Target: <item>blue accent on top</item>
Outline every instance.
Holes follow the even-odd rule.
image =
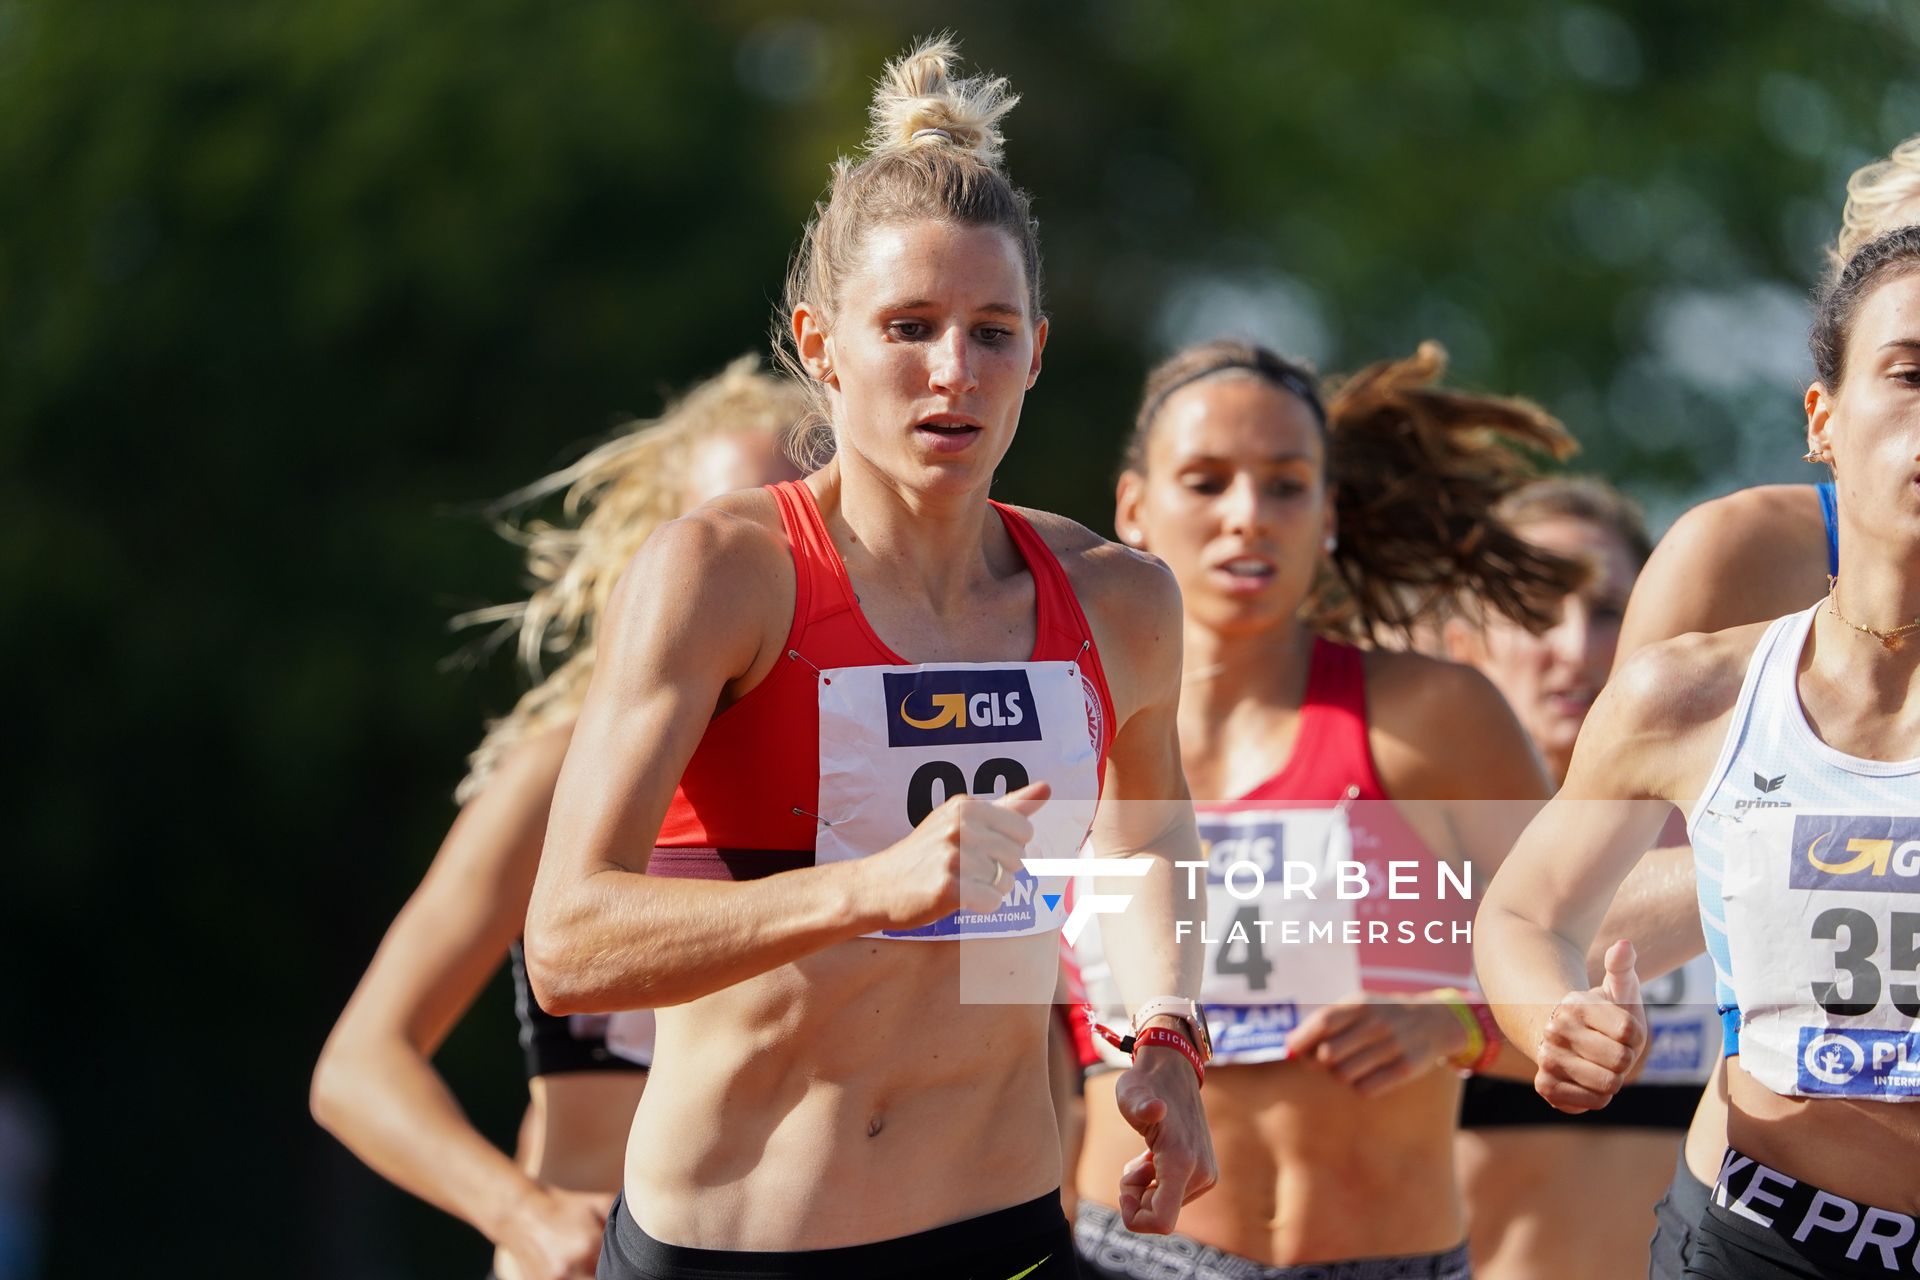
[[[1828,571],[1830,576],[1837,576],[1839,567],[1838,556],[1839,533],[1837,519],[1837,497],[1834,483],[1830,482],[1820,482],[1816,487],[1820,499],[1827,538],[1828,558]]]

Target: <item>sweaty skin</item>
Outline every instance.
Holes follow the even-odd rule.
[[[852,935],[722,987],[726,969],[688,963],[684,987],[592,999],[594,1004],[660,1001],[656,1065],[629,1138],[625,1185],[637,1219],[657,1239],[708,1249],[816,1249],[902,1236],[1046,1194],[1060,1184],[1059,1147],[1044,1063],[1049,1005],[957,1005],[959,946],[863,939]],[[1108,787],[1178,788],[1179,780],[1155,738],[1165,735],[1150,697],[1174,631],[1139,624],[1174,605],[1171,586],[1156,567],[1060,519],[1033,512],[1033,523],[1059,555],[1096,635],[1121,724],[1109,764]],[[784,926],[846,935],[902,924],[859,878],[887,876],[878,856],[734,886],[654,880],[648,890],[713,901],[706,927],[754,937],[760,913]],[[987,573],[970,593],[967,616],[914,623],[901,611],[867,610],[887,645],[917,661],[984,661],[1025,655],[1033,649],[1033,584],[1011,543],[989,537]],[[729,498],[694,522],[728,526],[721,536],[746,550],[682,572],[714,582],[756,581],[756,590],[726,593],[764,614],[766,649],[775,659],[789,624],[795,588],[771,495]],[[1004,963],[1051,991],[1058,941],[1047,936],[965,944],[1004,952]],[[858,554],[847,557],[863,602],[884,600]],[[815,491],[831,530],[838,525],[832,482],[816,478]],[[753,909],[720,905],[727,892],[765,899]],[[1161,1052],[1156,1070],[1192,1071],[1178,1056]],[[643,867],[647,852],[628,841],[618,857]],[[956,1155],[930,1178],[927,1152]],[[681,937],[692,957],[712,943]],[[575,998],[562,990],[549,1004],[571,1009]],[[691,1116],[724,1117],[724,1123],[690,1124]],[[582,783],[592,787],[600,771],[582,768]],[[705,634],[712,635],[714,614],[702,608]],[[775,882],[818,881],[815,891]]]
[[[1059,952],[1053,936],[971,943],[1039,994],[1032,1006],[958,1003],[959,945],[862,939],[998,901],[990,886],[1023,852],[1045,785],[994,801],[954,796],[902,841],[868,856],[734,884],[643,875],[673,790],[712,717],[745,698],[783,660],[797,578],[770,493],[731,496],[662,529],[637,558],[611,608],[598,668],[558,789],[528,923],[527,954],[535,992],[552,1012],[660,1008],[657,1065],[630,1132],[625,1187],[638,1224],[658,1241],[720,1250],[819,1249],[897,1238],[1030,1200],[1060,1185],[1059,1148],[1045,1067],[1047,1023]],[[913,662],[1023,660],[1035,646],[1035,583],[985,496],[1039,368],[1047,322],[1028,315],[1023,261],[1012,238],[996,228],[919,219],[872,230],[830,316],[805,304],[792,317],[801,360],[828,390],[839,447],[834,461],[806,481],[876,636]],[[1177,593],[1165,570],[1062,519],[1035,513],[1031,522],[1059,559],[1092,627],[1113,697],[1115,726],[1093,841],[1102,854],[1155,860],[1121,928],[1155,995],[1197,987],[1199,949],[1176,945],[1170,861],[1198,853],[1175,734],[1180,642]],[[1156,1157],[1134,1184],[1131,1218],[1145,1231],[1172,1230],[1182,1204],[1213,1184],[1213,1163],[1193,1070],[1174,1050],[1145,1049],[1123,1088],[1119,1105]],[[1157,826],[1144,826],[1122,801],[1162,800]]]
[[[1529,829],[1488,892],[1476,929],[1476,961],[1503,1028],[1513,1042],[1540,1044],[1552,1011],[1563,1033],[1586,1037],[1577,1063],[1562,1048],[1541,1062],[1544,1097],[1562,1109],[1583,1110],[1606,1104],[1644,1048],[1644,1022],[1636,1040],[1618,1032],[1622,1015],[1638,1013],[1637,982],[1630,1000],[1604,1000],[1594,987],[1595,1013],[1576,1010],[1568,994],[1588,986],[1583,944],[1600,922],[1597,908],[1659,832],[1666,803],[1691,808],[1719,756],[1747,665],[1767,625],[1755,624],[1704,636],[1691,635],[1650,647],[1626,666],[1603,693],[1581,741],[1566,785]],[[1909,1177],[1920,1136],[1917,1108],[1842,1099],[1785,1098],[1771,1093],[1739,1069],[1737,1056],[1725,1060],[1731,1113],[1727,1140],[1743,1153],[1834,1192],[1899,1211],[1920,1209],[1920,1187]],[[1822,738],[1847,754],[1886,759],[1911,748],[1853,714],[1844,733],[1838,699]],[[1819,626],[1807,649],[1808,665],[1841,638]],[[1605,1056],[1595,1035],[1628,1045],[1630,1050],[1593,1068]],[[1568,1030],[1569,1013],[1583,1013],[1585,1030]],[[1801,697],[1809,703],[1809,685],[1803,669]],[[1717,1175],[1718,1155],[1704,1182]]]

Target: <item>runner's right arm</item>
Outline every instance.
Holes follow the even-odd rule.
[[[1615,673],[1646,646],[1689,634],[1708,634],[1803,608],[1821,593],[1826,550],[1817,496],[1810,486],[1773,485],[1744,490],[1703,503],[1682,514],[1659,543],[1636,582],[1624,618],[1614,664]],[[1673,971],[1704,951],[1690,846],[1676,810],[1660,836],[1661,846],[1650,851],[1622,883],[1588,958],[1590,976],[1598,982],[1604,950],[1611,939],[1626,938],[1634,943],[1643,980]]]
[[[1741,638],[1689,637],[1644,653],[1604,687],[1577,743],[1565,785],[1528,829],[1489,888],[1475,926],[1475,957],[1481,983],[1508,1039],[1534,1057],[1540,1068],[1535,1087],[1558,1109],[1577,1112],[1602,1106],[1627,1079],[1646,1043],[1646,1024],[1629,946],[1610,947],[1608,973],[1596,984],[1586,962],[1615,893],[1657,837],[1674,801],[1698,785],[1718,744],[1712,730],[1722,726],[1738,691]]]
[[[641,549],[614,592],[599,640],[599,659],[557,788],[524,935],[530,982],[543,1007],[556,1014],[658,1007],[694,1000],[865,933],[927,924],[961,908],[988,911],[1001,899],[994,863],[1014,872],[1033,830],[1026,817],[1050,794],[1042,783],[995,802],[957,795],[930,814],[906,839],[872,856],[732,883],[645,876],[646,865],[676,786],[720,703],[783,660],[795,594],[792,562],[782,536],[741,511],[746,495],[725,499],[661,527]]]
[[[1619,887],[1588,955],[1589,977],[1597,983],[1603,970],[1604,951],[1616,939],[1632,941],[1638,957],[1637,970],[1643,982],[1673,972],[1706,950],[1695,889],[1692,848],[1684,843],[1684,827],[1680,844],[1664,843],[1645,854]],[[1679,826],[1670,813],[1667,828]]]

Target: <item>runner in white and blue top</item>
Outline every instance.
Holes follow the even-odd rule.
[[[1714,632],[1802,609],[1823,598],[1838,567],[1837,505],[1831,482],[1814,485],[1768,485],[1741,490],[1690,509],[1669,529],[1635,587],[1622,625],[1616,668],[1644,647],[1685,634]],[[1664,1195],[1657,1204],[1647,1272],[1650,1280],[1680,1280],[1690,1253],[1694,1226],[1704,1213],[1726,1143],[1726,1103],[1712,959],[1702,949],[1685,966],[1684,988],[1671,1011],[1692,1017],[1712,1054],[1714,1068],[1704,1090],[1695,1089],[1684,1146],[1675,1153],[1674,1170]],[[1664,912],[1690,911],[1697,931],[1697,900],[1690,864],[1683,878],[1655,879]],[[1638,1079],[1643,1084],[1661,1063],[1661,1033],[1657,998],[1650,987],[1648,1000],[1651,1037],[1648,1068]],[[1601,1115],[1615,1111],[1637,1091],[1630,1088]],[[1667,902],[1682,891],[1685,898],[1671,906]]]
[[[1810,725],[1797,692],[1798,667],[1816,614],[1830,606],[1824,602],[1770,624],[1748,668],[1722,757],[1688,820],[1703,929],[1714,968],[1725,1055],[1741,1057],[1746,1072],[1782,1096],[1850,1096],[1897,1102],[1920,1094],[1920,998],[1896,984],[1891,1000],[1875,998],[1885,984],[1873,959],[1884,936],[1899,954],[1902,930],[1920,930],[1920,914],[1897,911],[1900,893],[1920,893],[1920,758],[1888,762],[1846,755],[1821,740]],[[1829,965],[1835,979],[1805,983],[1803,975]],[[1917,933],[1903,941],[1909,951],[1920,945]]]
[[[1818,378],[1805,395],[1809,456],[1832,467],[1842,502],[1839,572],[1825,601],[1784,619],[1656,644],[1629,661],[1602,696],[1579,741],[1565,787],[1531,827],[1488,890],[1475,932],[1480,979],[1510,1040],[1534,1048],[1540,1094],[1565,1111],[1604,1107],[1636,1067],[1649,1039],[1632,946],[1615,942],[1600,986],[1588,987],[1584,957],[1613,892],[1660,830],[1665,801],[1690,811],[1703,922],[1727,1013],[1728,1146],[1683,1274],[1711,1278],[1913,1275],[1920,1270],[1920,1126],[1920,1088],[1920,764],[1920,761],[1920,226],[1869,241],[1823,289],[1812,344]]]

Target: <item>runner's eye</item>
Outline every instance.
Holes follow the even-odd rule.
[[[891,321],[888,326],[888,331],[894,336],[904,340],[915,340],[925,337],[931,329],[925,321],[909,319]]]

